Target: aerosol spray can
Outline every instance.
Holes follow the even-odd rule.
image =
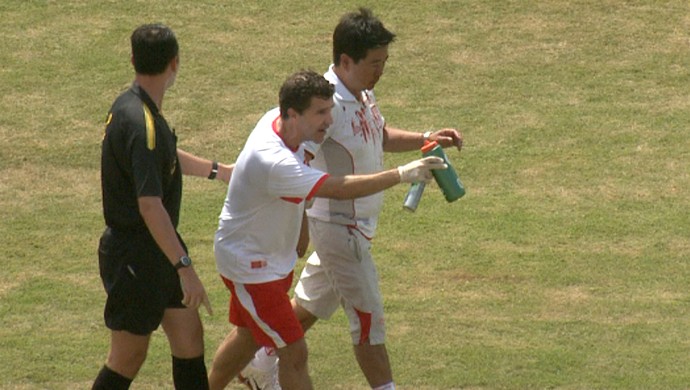
[[[418,182],[412,184],[405,197],[403,205],[404,209],[412,212],[416,211],[418,205],[421,199],[423,192],[425,188],[426,184],[425,182]]]
[[[457,174],[451,164],[447,156],[441,147],[436,141],[426,143],[421,149],[423,156],[437,156],[442,158],[448,167],[443,170],[431,170],[436,181],[443,192],[444,196],[448,202],[452,202],[460,198],[465,194],[465,190]],[[403,209],[413,212],[416,210],[422,196],[426,183],[424,182],[412,183],[404,199],[403,205]]]
[[[437,169],[431,171],[436,181],[443,193],[445,198],[448,202],[452,202],[465,195],[465,189],[456,172],[442,148],[436,141],[431,141],[423,146],[421,150],[424,157],[431,156],[441,157],[447,165],[447,169]]]

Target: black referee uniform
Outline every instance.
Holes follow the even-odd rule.
[[[182,191],[182,176],[176,150],[177,138],[151,98],[135,83],[115,100],[107,117],[105,133],[102,144],[101,177],[104,216],[107,227],[100,240],[99,247],[99,268],[104,287],[108,295],[104,312],[106,326],[112,330],[125,330],[135,334],[145,335],[154,332],[161,322],[166,308],[184,307],[181,303],[183,296],[177,272],[153,239],[139,211],[138,198],[144,196],[160,197],[175,229],[178,224]]]

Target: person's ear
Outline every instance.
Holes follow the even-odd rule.
[[[348,70],[349,66],[353,63],[353,61],[351,57],[344,53],[343,52],[340,56],[340,64],[339,64],[343,69]]]
[[[179,65],[179,56],[178,54],[171,62],[171,70],[176,73],[177,73]]]
[[[297,111],[293,108],[288,108],[287,113],[287,118],[285,119],[290,120],[296,118],[297,114]]]

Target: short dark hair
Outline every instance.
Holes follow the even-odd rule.
[[[131,40],[133,63],[136,72],[140,74],[155,75],[163,73],[168,65],[179,54],[179,46],[174,32],[168,27],[162,24],[145,24],[135,29],[131,36]]]
[[[339,65],[341,54],[346,54],[356,62],[366,57],[368,50],[386,46],[395,40],[395,34],[385,28],[382,22],[368,9],[361,7],[358,12],[353,12],[343,15],[335,29],[333,35],[333,61],[335,65]]]
[[[316,97],[324,99],[331,99],[334,93],[334,86],[327,81],[322,75],[310,70],[302,70],[293,74],[287,78],[281,87],[279,94],[279,101],[281,117],[288,118],[288,109],[292,108],[301,114],[310,106],[312,97]]]

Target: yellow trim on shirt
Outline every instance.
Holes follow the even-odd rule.
[[[147,146],[149,150],[154,150],[156,145],[155,130],[155,124],[153,116],[150,111],[146,104],[143,104],[146,127],[147,142]]]

